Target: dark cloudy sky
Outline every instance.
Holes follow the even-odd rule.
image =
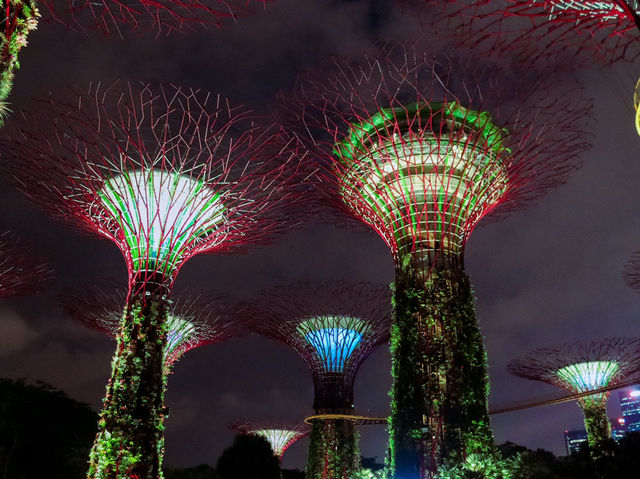
[[[479,321],[486,338],[492,386],[491,405],[497,406],[556,396],[556,388],[508,376],[504,368],[511,359],[533,348],[607,336],[638,334],[639,295],[624,285],[620,271],[631,253],[640,248],[640,163],[637,153],[640,140],[633,127],[631,100],[634,81],[632,64],[608,69],[593,69],[577,73],[595,99],[593,149],[584,156],[584,167],[573,175],[569,183],[548,194],[535,205],[500,223],[484,225],[473,233],[466,252],[466,267],[475,286]],[[381,1],[276,0],[265,10],[227,29],[159,39],[133,35],[124,38],[87,38],[53,25],[42,25],[22,52],[13,98],[15,109],[31,97],[74,83],[125,78],[168,81],[222,93],[234,101],[260,110],[278,89],[290,87],[296,74],[331,54],[356,55],[371,48],[375,41],[400,38],[421,31],[415,22]],[[45,294],[35,298],[6,299],[0,306],[0,375],[46,381],[99,410],[114,346],[113,342],[70,321],[56,304],[56,295],[62,288],[79,288],[101,278],[126,278],[125,264],[115,245],[77,233],[47,217],[2,180],[0,222],[20,234],[53,263],[58,275]],[[249,338],[192,350],[178,363],[169,382],[167,401],[172,410],[167,425],[166,466],[214,465],[221,451],[231,443],[233,434],[223,424],[236,418],[301,418],[310,412],[313,393],[311,378],[302,360],[285,346],[258,338]],[[189,261],[180,274],[175,288],[223,292],[247,298],[264,287],[301,280],[321,281],[341,279],[390,283],[393,278],[393,262],[385,244],[376,236],[314,221],[276,243],[244,255],[198,256]],[[561,405],[499,415],[492,419],[497,442],[510,441],[563,453],[563,429],[581,426],[581,416],[574,402]],[[371,415],[387,414],[390,360],[384,346],[365,362],[356,381],[356,410]],[[361,428],[361,454],[384,458],[387,434],[381,425]],[[283,467],[303,467],[307,443],[304,439],[284,454]]]

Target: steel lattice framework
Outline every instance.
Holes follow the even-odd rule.
[[[315,392],[313,407],[317,416],[312,425],[306,474],[308,478],[317,479],[329,477],[348,479],[359,466],[358,439],[355,431],[353,391],[355,376],[364,359],[377,347],[388,340],[391,317],[389,292],[386,287],[362,283],[341,283],[307,284],[277,288],[264,293],[256,303],[247,307],[245,314],[253,329],[260,334],[291,346],[305,361],[312,374]]]
[[[302,77],[290,98],[282,98],[293,125],[320,167],[317,186],[325,195],[325,201],[370,226],[386,241],[396,262],[394,337],[391,342],[394,365],[394,390],[392,394],[392,465],[399,477],[427,477],[447,455],[462,449],[460,457],[466,457],[465,444],[478,443],[472,437],[491,437],[487,414],[485,352],[475,316],[470,283],[463,269],[464,246],[480,220],[490,214],[496,219],[522,207],[565,179],[578,164],[578,154],[588,146],[582,138],[589,108],[574,85],[534,84],[509,76],[496,65],[483,66],[475,62],[433,57],[414,45],[384,47],[378,56],[367,56],[358,62],[332,59],[321,70]]]
[[[636,0],[491,0],[472,1],[468,0],[450,0],[448,7],[448,15],[459,22],[460,31],[469,36],[465,43],[496,51],[506,51],[521,47],[517,40],[527,39],[529,44],[537,44],[536,56],[550,58],[561,54],[567,58],[586,52],[589,59],[596,57],[608,64],[621,59],[634,59],[640,51],[633,46],[640,38],[640,3]],[[406,0],[415,6],[426,3],[432,3],[432,0]]]
[[[32,254],[16,235],[10,232],[6,232],[0,235],[0,297],[5,297],[18,295],[31,294],[40,290],[42,284],[53,277],[53,272],[49,265],[35,258]]]
[[[271,445],[274,453],[280,460],[284,453],[293,443],[309,434],[310,430],[309,426],[303,422],[301,423],[294,423],[283,421],[253,421],[239,420],[228,424],[228,427],[243,434],[249,434],[264,437]]]
[[[544,348],[533,351],[521,358],[510,363],[507,368],[510,373],[523,378],[545,382],[562,388],[571,393],[576,394],[611,386],[621,382],[640,370],[640,338],[610,338],[596,341],[565,345],[559,348]],[[611,436],[611,430],[606,409],[606,405],[609,392],[580,397],[577,401],[584,413],[586,427],[590,445],[596,447]]]
[[[269,0],[102,0],[39,0],[43,12],[54,19],[63,23],[74,29],[84,31],[90,28],[95,28],[106,34],[116,33],[121,36],[124,30],[147,31],[154,31],[158,34],[168,34],[173,31],[190,32],[202,27],[213,26],[219,27],[231,22],[235,22],[238,17],[246,16],[258,8],[263,8]]]
[[[313,376],[315,391],[314,409],[319,412],[353,412],[353,383],[360,365],[373,350],[388,340],[390,323],[389,294],[387,288],[366,283],[339,283],[302,284],[277,288],[265,292],[254,306],[255,311],[246,315],[253,330],[266,337],[280,341],[292,347],[305,361]]]
[[[285,189],[286,181],[296,179],[286,160],[293,155],[279,129],[261,129],[242,108],[234,108],[222,97],[173,86],[117,83],[106,87],[99,84],[85,90],[77,89],[59,99],[49,98],[36,103],[30,113],[24,113],[7,132],[8,138],[2,146],[20,188],[46,209],[81,229],[111,239],[124,254],[129,274],[129,291],[98,435],[92,451],[89,477],[101,478],[135,474],[144,479],[156,477],[160,470],[164,408],[163,353],[169,332],[167,321],[172,285],[181,266],[196,253],[224,251],[267,240],[274,233],[287,227],[291,212],[279,208],[296,202],[297,194]]]
[[[174,364],[187,352],[198,347],[235,338],[244,333],[242,323],[233,315],[231,299],[220,296],[212,296],[202,297],[183,294],[174,295],[167,321],[167,341],[164,347],[163,358],[166,374],[170,373]],[[90,328],[103,332],[114,339],[118,338],[123,309],[126,304],[127,294],[126,290],[121,288],[104,288],[100,287],[82,293],[62,295],[63,307],[69,316]]]
[[[628,286],[640,292],[640,251],[635,251],[631,256],[627,263],[625,265],[623,271],[623,277]]]

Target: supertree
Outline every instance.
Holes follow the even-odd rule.
[[[451,25],[459,29],[457,36],[468,45],[472,44],[476,47],[501,51],[510,50],[523,47],[517,40],[527,38],[538,45],[537,56],[550,58],[564,51],[567,57],[585,53],[593,60],[594,53],[602,62],[609,63],[625,58],[630,59],[638,55],[639,51],[631,46],[640,39],[640,2],[633,0],[452,0],[443,3],[432,0],[398,0],[400,4],[417,14],[429,7],[431,11],[440,10],[440,19],[448,19]],[[526,61],[530,61],[531,51],[526,51]]]
[[[157,35],[170,33],[176,31],[187,33],[211,25],[219,27],[230,21],[235,21],[238,17],[247,15],[257,7],[264,7],[269,0],[2,0],[0,42],[0,127],[10,111],[7,100],[13,85],[15,70],[20,67],[18,56],[19,50],[27,44],[27,36],[31,31],[36,29],[40,20],[47,22],[61,22],[71,29],[82,31],[97,30],[105,34],[115,34],[122,36],[125,31],[153,31]]]
[[[19,295],[31,294],[39,290],[44,282],[52,278],[53,272],[50,266],[46,263],[36,258],[20,240],[16,235],[10,232],[6,232],[0,235],[0,297],[5,297]]]
[[[397,477],[407,478],[431,476],[446,457],[466,457],[468,453],[494,450],[487,412],[488,386],[484,345],[476,320],[471,285],[463,267],[464,247],[473,229],[485,215],[496,212],[494,219],[522,206],[563,181],[576,166],[579,153],[587,146],[581,138],[589,103],[580,99],[577,85],[530,84],[522,78],[510,78],[496,65],[483,66],[469,61],[436,58],[416,46],[385,46],[380,54],[355,61],[332,59],[319,71],[302,77],[291,96],[283,98],[285,115],[293,115],[292,124],[320,167],[317,187],[325,193],[325,201],[370,226],[385,240],[395,259],[394,316],[391,337],[393,376],[390,446],[390,466]]]
[[[625,265],[623,271],[623,277],[628,286],[640,292],[640,251],[635,251],[631,256]]]
[[[172,286],[180,267],[196,253],[226,251],[269,239],[271,235],[289,225],[290,212],[279,207],[293,202],[298,195],[285,188],[285,180],[294,180],[292,162],[286,161],[296,153],[287,149],[281,130],[259,128],[242,108],[234,108],[222,97],[173,86],[117,83],[105,88],[101,85],[71,91],[67,97],[44,99],[12,123],[2,147],[19,187],[45,209],[84,230],[113,240],[124,255],[129,275],[129,288],[97,436],[90,457],[89,478],[155,478],[159,476],[163,446],[164,392],[163,358],[168,332],[168,316]]]
[[[485,51],[504,55],[509,52],[517,61],[528,65],[536,59],[557,67],[571,67],[591,65],[596,61],[608,66],[621,60],[636,60],[640,52],[637,46],[640,41],[640,2],[635,0],[450,0],[445,3],[432,0],[399,0],[405,7],[410,6],[411,13],[422,15],[431,14],[435,4],[440,4],[441,11],[438,19],[429,22],[441,25],[443,19],[447,19],[453,36],[459,45],[473,46],[475,52]],[[635,125],[640,135],[640,112],[638,108],[637,92],[640,87],[639,79],[634,97]]]
[[[167,338],[163,354],[164,374],[170,374],[175,363],[188,351],[198,347],[231,339],[243,334],[242,324],[233,314],[232,302],[227,298],[219,296],[200,297],[183,294],[174,295],[167,317]],[[122,310],[127,301],[127,290],[120,288],[96,288],[80,293],[68,293],[61,296],[62,305],[69,316],[88,327],[102,332],[116,340],[122,318]]]
[[[517,376],[528,379],[545,382],[562,388],[573,394],[585,393],[614,385],[621,382],[640,370],[640,339],[617,338],[599,340],[565,345],[559,348],[544,348],[533,351],[508,365],[508,371]],[[580,397],[577,401],[583,412],[589,443],[597,458],[599,448],[611,437],[611,427],[607,414],[606,405],[609,391]]]
[[[122,35],[123,30],[146,31],[155,31],[158,35],[162,33],[167,34],[173,31],[188,32],[196,30],[200,27],[215,26],[220,27],[226,23],[235,21],[237,17],[244,16],[258,7],[263,8],[269,0],[102,0],[38,0],[46,9],[47,16],[78,30],[85,31],[89,28],[95,28],[106,34],[115,33]]]
[[[280,460],[285,452],[296,441],[309,434],[309,426],[303,422],[301,423],[296,423],[284,421],[254,421],[238,420],[228,424],[228,427],[240,433],[254,435],[264,437],[271,445],[274,453]]]
[[[353,387],[356,373],[363,361],[375,348],[388,340],[390,321],[389,293],[387,288],[364,283],[340,283],[306,284],[276,288],[264,293],[256,303],[246,307],[245,314],[253,329],[263,336],[283,342],[293,348],[305,361],[313,378],[315,392],[313,407],[315,414],[312,421],[306,477],[310,479],[348,479],[359,467],[358,436],[354,425],[361,418],[354,413]]]

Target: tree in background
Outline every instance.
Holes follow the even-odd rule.
[[[252,435],[240,434],[236,436],[232,445],[224,451],[218,460],[216,468],[218,475],[220,479],[280,479],[281,475],[279,465],[279,459],[273,452],[270,443],[263,437]]]
[[[86,405],[71,399],[63,392],[43,383],[28,384],[23,380],[0,379],[0,479],[84,479],[88,467],[87,456],[96,433],[97,414]]]

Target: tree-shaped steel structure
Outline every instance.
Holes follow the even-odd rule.
[[[114,33],[121,35],[125,30],[144,31],[150,30],[159,34],[168,34],[173,31],[190,32],[203,27],[214,26],[219,27],[234,21],[239,17],[248,15],[251,11],[264,7],[269,0],[100,0],[39,0],[43,13],[75,29],[85,31],[90,28],[97,29],[106,34]]]
[[[52,278],[53,272],[48,264],[37,259],[19,239],[16,235],[10,232],[6,232],[0,235],[0,297],[5,297],[19,295],[31,294],[39,290],[44,282]]]
[[[334,59],[319,71],[302,78],[285,108],[296,119],[292,123],[321,168],[317,187],[326,193],[326,201],[375,229],[391,249],[396,264],[395,313],[391,344],[394,376],[390,442],[392,471],[402,479],[432,475],[445,457],[493,448],[487,410],[488,389],[485,352],[475,316],[471,286],[463,266],[464,247],[473,229],[484,216],[495,211],[498,218],[564,181],[576,166],[579,153],[587,146],[580,137],[588,105],[578,97],[576,86],[528,85],[506,75],[495,65],[484,67],[470,62],[436,59],[414,47],[385,47],[379,55],[366,57],[358,63]]]
[[[20,65],[18,59],[18,51],[27,44],[27,37],[30,31],[34,30],[37,26],[40,14],[37,0],[4,0],[2,4],[0,40],[0,126],[9,112],[7,104],[7,98],[12,88],[15,71]]]
[[[560,387],[573,394],[583,393],[620,383],[640,370],[640,339],[618,338],[610,338],[596,341],[571,344],[558,348],[544,348],[533,351],[508,365],[508,371],[517,376],[532,380],[540,381]],[[609,391],[581,397],[577,401],[583,411],[589,444],[596,452],[611,436],[611,427],[607,414],[606,405]]]
[[[623,277],[628,286],[640,292],[640,251],[635,251],[631,256],[625,265],[623,271]]]
[[[458,41],[479,51],[510,53],[527,65],[535,59],[542,59],[545,63],[563,67],[590,64],[595,60],[608,65],[620,60],[635,60],[640,54],[640,50],[637,46],[640,41],[640,2],[636,0],[508,0],[504,1],[484,0],[477,1],[461,0],[446,2],[445,13],[439,16],[449,19]],[[443,3],[432,0],[402,0],[412,6],[411,13],[426,12],[424,6],[428,4]],[[640,112],[638,108],[637,91],[640,87],[640,79],[637,84],[634,99],[636,129],[640,135]],[[523,44],[534,48],[524,48]]]
[[[200,297],[183,294],[174,295],[167,319],[167,340],[163,350],[164,374],[170,374],[174,365],[187,351],[202,346],[238,337],[245,332],[242,324],[233,313],[232,303],[228,298],[217,296]],[[127,301],[127,291],[121,288],[98,288],[79,293],[62,295],[62,306],[69,316],[88,327],[102,332],[116,340],[120,330],[123,309]]]
[[[257,303],[247,308],[246,315],[253,329],[260,334],[291,346],[307,363],[313,378],[315,393],[313,406],[315,413],[311,432],[306,474],[308,478],[349,478],[359,467],[358,437],[354,426],[359,417],[354,414],[353,388],[356,373],[365,358],[377,347],[388,340],[390,323],[389,293],[387,288],[364,283],[303,284],[278,288],[265,292]]]
[[[640,38],[640,3],[636,0],[507,0],[503,1],[485,0],[476,1],[460,0],[446,1],[445,13],[467,38],[464,42],[480,48],[504,51],[521,47],[517,40],[526,38],[538,44],[537,56],[550,58],[564,50],[567,57],[585,53],[592,59],[594,54],[602,61],[609,63],[622,59],[630,59],[636,57],[640,51],[632,47]],[[412,12],[419,12],[419,7],[439,3],[433,0],[401,0],[406,4],[415,6]]]
[[[293,200],[296,194],[284,192],[284,180],[290,179],[283,137],[278,129],[261,130],[241,108],[232,108],[225,98],[179,87],[115,84],[105,88],[101,85],[71,92],[66,99],[40,101],[9,130],[4,149],[20,188],[46,209],[86,231],[97,233],[115,242],[125,257],[129,275],[129,290],[98,434],[91,455],[90,477],[111,478],[129,477],[154,478],[160,473],[163,421],[163,354],[167,340],[171,288],[178,271],[189,258],[201,252],[221,252],[268,239],[271,234],[286,227],[289,214],[278,207]]]
[[[228,427],[243,434],[249,434],[264,437],[271,445],[273,452],[280,460],[284,453],[293,443],[309,434],[310,430],[309,426],[305,422],[297,423],[282,421],[256,421],[238,420],[228,424]]]

